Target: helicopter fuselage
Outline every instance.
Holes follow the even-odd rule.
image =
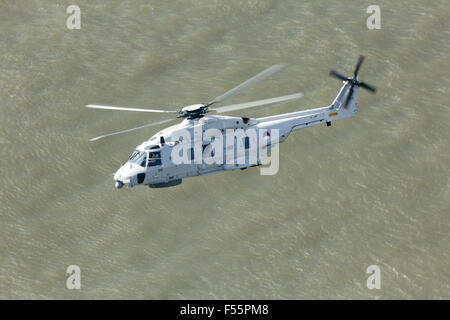
[[[248,157],[250,146],[260,142],[248,133],[252,131],[257,132],[258,136],[267,139],[265,147],[270,149],[272,145],[283,142],[289,135],[293,131],[321,124],[330,125],[332,121],[353,116],[358,110],[357,101],[358,88],[355,87],[346,108],[342,107],[342,102],[350,87],[349,82],[344,82],[343,86],[333,102],[330,106],[252,119],[248,118],[225,116],[203,116],[196,119],[185,119],[180,123],[162,130],[135,148],[130,158],[116,173],[114,177],[117,189],[123,186],[132,187],[138,185],[147,185],[154,188],[163,187],[168,187],[180,184],[183,178],[211,174],[229,170],[242,169],[261,164],[263,156],[258,153],[254,162],[238,160],[244,157]],[[217,162],[208,162],[204,160],[215,156],[210,140],[205,139],[205,134],[211,131],[226,134],[241,131],[241,138],[234,138],[234,143],[231,147],[225,143],[222,144],[223,161]],[[174,148],[183,147],[187,154],[188,162],[177,163],[174,158]],[[274,142],[270,138],[270,134],[275,128],[279,137]],[[201,149],[191,148],[192,142],[199,142]],[[196,152],[201,152],[200,161],[196,161]],[[181,139],[187,132],[192,139]]]

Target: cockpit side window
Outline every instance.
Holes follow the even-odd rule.
[[[148,166],[156,166],[161,165],[161,155],[160,151],[150,151],[149,153],[148,162]]]

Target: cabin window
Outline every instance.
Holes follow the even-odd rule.
[[[188,152],[188,160],[192,160],[190,161],[194,160],[194,148],[190,148]]]
[[[250,147],[250,140],[248,136],[247,135],[244,139],[244,143],[245,149],[249,149]]]
[[[145,150],[149,150],[158,149],[160,148],[159,145],[150,145],[146,147]]]
[[[209,157],[213,157],[215,156],[215,152],[211,145],[212,144],[202,145],[203,150],[202,152],[206,157],[211,156]],[[209,155],[205,155],[205,151],[209,146]]]

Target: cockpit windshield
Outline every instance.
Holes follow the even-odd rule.
[[[147,153],[142,151],[136,150],[134,150],[130,157],[128,161],[140,165],[140,166],[145,168],[146,167],[147,157]]]

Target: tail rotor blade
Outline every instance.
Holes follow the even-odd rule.
[[[364,82],[360,82],[359,85],[359,86],[364,88],[368,90],[373,93],[377,93],[376,92],[377,89],[374,87]]]
[[[329,73],[330,76],[333,76],[343,81],[347,81],[348,80],[347,77],[344,76],[338,72],[332,69],[331,69]]]
[[[353,92],[354,88],[352,84],[348,92],[343,106],[345,107],[343,108],[347,108],[349,102],[353,95]]]
[[[359,59],[354,72],[354,78],[356,78],[358,74],[358,73],[363,61],[364,61],[365,57],[361,55],[359,58]]]
[[[107,134],[90,139],[90,141],[95,141],[105,137],[116,135],[124,133],[130,132],[148,127],[155,126],[165,123],[175,120],[176,119],[167,119],[169,120],[165,120],[148,124],[134,128],[124,130],[117,132]]]

